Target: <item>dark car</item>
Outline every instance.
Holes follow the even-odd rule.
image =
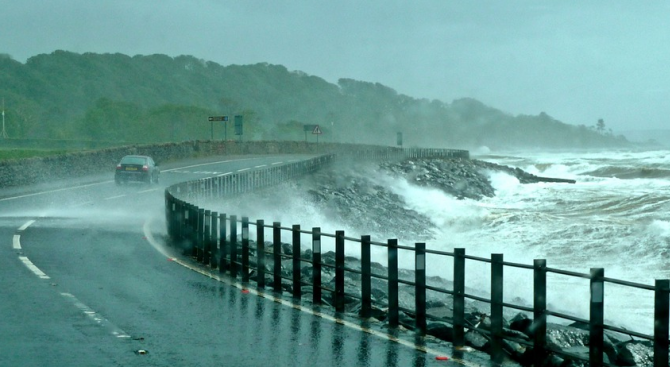
[[[115,178],[116,185],[119,185],[131,182],[150,183],[159,183],[160,170],[158,166],[151,157],[138,155],[129,155],[123,157],[116,167]]]

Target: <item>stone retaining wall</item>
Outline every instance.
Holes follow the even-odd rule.
[[[146,155],[152,156],[159,164],[185,159],[221,155],[291,154],[307,154],[330,153],[355,154],[357,152],[392,152],[404,150],[400,148],[366,145],[321,143],[311,143],[288,141],[260,141],[256,142],[212,141],[189,141],[178,143],[168,143],[149,145],[138,145],[119,147],[90,151],[84,151],[45,157],[0,161],[0,187],[9,187],[34,184],[55,180],[111,172],[122,156],[131,154]],[[454,155],[468,157],[468,151],[452,150],[441,150]]]

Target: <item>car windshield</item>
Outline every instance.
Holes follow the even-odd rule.
[[[146,164],[146,158],[142,157],[125,157],[121,159],[121,164],[131,164],[142,165]]]

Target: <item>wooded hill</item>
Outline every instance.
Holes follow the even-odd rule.
[[[304,131],[304,125],[319,125],[322,132],[318,139],[325,141],[395,145],[397,132],[402,132],[404,146],[422,146],[456,148],[487,146],[494,148],[583,148],[626,145],[627,141],[595,127],[575,126],[560,122],[543,113],[537,116],[508,114],[473,99],[461,99],[450,102],[411,98],[381,84],[341,78],[336,85],[298,71],[289,71],[284,66],[265,64],[224,66],[189,56],[170,57],[165,55],[135,56],[57,51],[32,57],[23,64],[6,55],[0,57],[0,95],[5,101],[6,132],[11,138],[32,139],[70,139],[108,141],[123,143],[145,143],[207,139],[213,134],[214,139],[236,139],[232,121],[234,115],[242,115],[244,120],[243,140],[316,140],[316,136]],[[208,116],[230,115],[227,133],[222,122],[210,124]]]

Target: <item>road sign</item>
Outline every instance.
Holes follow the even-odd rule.
[[[228,116],[210,116],[208,119],[208,121],[228,121]]]
[[[315,125],[312,131],[312,134],[314,134],[318,135],[322,134],[322,130],[321,132],[319,125]]]

